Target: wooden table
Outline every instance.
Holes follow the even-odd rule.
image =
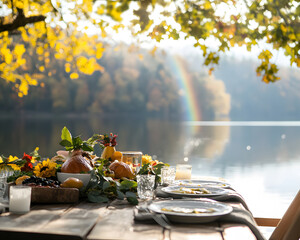
[[[226,240],[241,239],[254,240],[256,239],[248,227],[244,225],[232,224],[226,224],[218,225],[218,223],[190,225],[184,224],[174,224],[170,232],[155,224],[134,223],[133,216],[133,209],[134,207],[119,201],[115,201],[109,206],[106,204],[98,204],[85,202],[81,202],[77,204],[66,204],[38,205],[32,206],[29,213],[22,215],[9,214],[9,212],[0,214],[0,239],[28,239],[32,240],[63,239],[86,239],[90,240],[119,239],[125,239],[160,240],[164,239],[179,240],[191,240],[195,239],[200,240]],[[223,232],[216,231],[215,227],[220,227],[225,228]],[[240,204],[232,204],[232,206],[243,208]]]

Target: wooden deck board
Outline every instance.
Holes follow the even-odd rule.
[[[105,217],[97,222],[97,223],[90,233],[87,239],[91,240],[110,239],[131,239],[138,240],[136,239],[151,240],[162,240],[163,232],[162,228],[157,225],[151,224],[133,224],[133,208],[124,208],[122,209],[118,209],[110,210],[109,214]]]
[[[57,233],[66,235],[75,236],[80,236],[78,237],[83,238],[86,236],[96,223],[98,219],[108,214],[108,210],[106,208],[104,204],[82,203],[71,209],[71,210],[60,216],[60,218],[50,222],[40,230],[44,233],[58,234]]]

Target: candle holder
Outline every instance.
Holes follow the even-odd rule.
[[[142,152],[132,151],[123,151],[122,154],[123,156],[122,161],[129,165],[133,168],[135,175],[140,170],[142,159]]]
[[[9,202],[9,211],[16,214],[22,214],[26,213],[30,211],[31,195],[31,187],[29,186],[22,186],[16,185],[18,186],[12,186],[10,187]]]
[[[175,179],[178,180],[182,180],[191,179],[192,166],[187,164],[177,164],[176,167],[176,172]]]

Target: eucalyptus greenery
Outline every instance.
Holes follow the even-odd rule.
[[[109,202],[111,200],[117,199],[122,200],[127,199],[128,202],[134,205],[138,204],[137,195],[136,196],[137,188],[137,183],[136,181],[124,178],[122,179],[114,179],[110,177],[104,176],[108,170],[109,172],[108,167],[110,163],[109,160],[103,159],[99,159],[92,173],[92,178],[90,182],[87,187],[86,193],[87,197],[90,202],[103,203]]]

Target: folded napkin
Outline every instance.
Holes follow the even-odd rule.
[[[219,218],[217,221],[221,223],[236,223],[243,224],[249,227],[252,232],[255,236],[257,240],[265,240],[265,239],[261,232],[258,230],[257,225],[252,215],[249,211],[233,207],[233,211],[230,213]]]
[[[241,195],[236,192],[232,190],[229,190],[229,193],[227,194],[211,197],[209,198],[211,199],[224,202],[238,202],[242,204],[244,208],[250,212],[250,211],[244,199]]]
[[[250,211],[245,201],[242,196],[233,190],[228,189],[227,188],[228,192],[227,194],[211,197],[206,197],[204,198],[209,198],[215,200],[225,202],[238,202],[242,204],[244,208],[250,212]],[[159,198],[168,198],[171,196],[161,190],[161,186],[156,189],[156,196]],[[177,197],[172,197],[175,198],[183,198],[179,196]]]
[[[233,223],[242,224],[248,226],[249,228],[255,236],[257,240],[265,240],[265,239],[258,229],[255,221],[251,213],[246,210],[241,209],[237,208],[234,207],[232,212],[219,218],[216,222],[223,223]],[[151,223],[155,223],[155,222],[151,216],[151,213],[146,212],[135,209],[134,212],[134,219],[136,222]]]

